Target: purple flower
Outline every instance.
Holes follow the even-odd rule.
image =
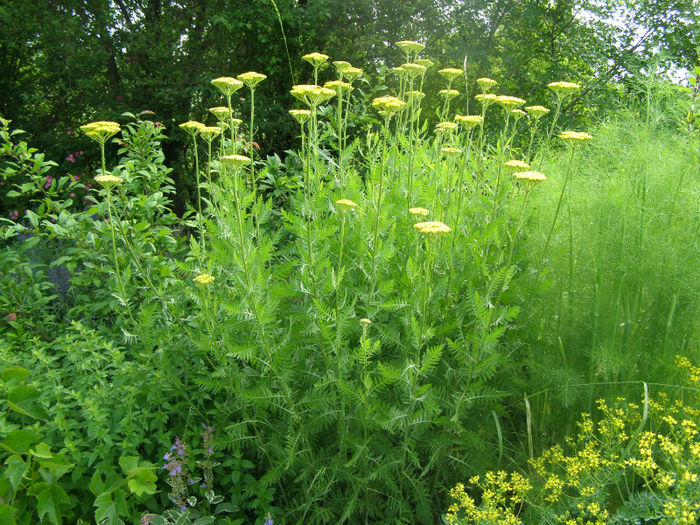
[[[170,460],[170,455],[167,453],[166,453],[163,458],[163,460],[168,461]]]

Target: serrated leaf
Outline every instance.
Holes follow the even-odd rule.
[[[143,493],[152,494],[156,493],[157,486],[156,488],[157,477],[154,472],[147,468],[139,468],[135,469],[132,469],[129,473],[130,478],[128,482],[128,486],[131,492],[141,496]]]
[[[58,525],[62,523],[62,517],[61,505],[70,505],[70,500],[64,490],[58,484],[43,484],[47,486],[37,494],[37,511],[40,518],[43,522],[44,516],[48,515],[51,522]]]
[[[4,448],[14,453],[21,454],[27,453],[32,445],[43,439],[40,433],[34,431],[19,429],[11,432],[4,438],[0,442],[0,447]]]
[[[121,521],[119,516],[126,515],[128,509],[125,498],[125,492],[122,490],[117,490],[113,492],[106,492],[101,494],[95,499],[94,506],[96,507],[95,516],[97,523],[109,525],[120,525]]]
[[[49,417],[45,408],[39,404],[40,392],[35,388],[24,385],[19,385],[12,390],[8,395],[8,403],[11,408],[17,412],[35,419],[45,420]]]
[[[15,516],[17,510],[8,504],[0,504],[0,523],[7,525],[16,525]]]
[[[5,462],[6,468],[3,473],[4,477],[8,480],[14,491],[16,491],[28,467],[22,457],[16,454],[12,454]]]
[[[29,377],[30,371],[21,367],[9,367],[0,371],[0,377],[6,385],[11,386],[21,384]]]
[[[41,458],[46,458],[48,459],[53,457],[49,446],[46,443],[42,442],[37,445],[35,449],[30,450],[30,454],[36,457]]]

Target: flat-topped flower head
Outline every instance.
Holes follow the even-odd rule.
[[[330,99],[336,95],[336,91],[332,89],[322,87],[315,85],[295,85],[290,92],[294,97],[312,107],[314,107]]]
[[[302,109],[293,109],[288,111],[298,123],[302,125],[309,120],[311,115],[311,111]]]
[[[215,280],[215,278],[211,275],[206,273],[202,273],[193,279],[193,281],[197,284],[201,286],[205,286],[209,284]]]
[[[94,178],[95,182],[108,189],[123,183],[123,179],[117,176],[110,174],[105,174],[103,175],[99,175]]]
[[[452,229],[450,227],[439,221],[428,221],[414,224],[414,228],[419,232],[425,235],[433,236],[434,235],[449,233]]]
[[[487,77],[483,77],[476,80],[477,84],[483,93],[488,93],[493,87],[497,85],[497,81]]]
[[[484,118],[480,115],[455,115],[455,122],[463,126],[469,130],[473,129],[476,126],[482,124]]]
[[[529,170],[530,166],[527,162],[520,160],[509,160],[503,164],[512,172]]]
[[[228,97],[238,90],[243,87],[243,83],[235,78],[231,77],[220,77],[212,80],[211,82],[215,87],[221,91],[224,95]]]
[[[338,80],[333,80],[335,81],[330,81],[325,83],[323,87],[329,89],[336,91],[336,93],[347,93],[353,89],[349,83]]]
[[[513,116],[516,120],[525,116],[526,116],[526,112],[518,108],[515,108],[510,111],[511,116]]]
[[[445,97],[449,100],[450,100],[456,97],[460,94],[458,90],[450,89],[444,89],[439,91],[439,95]]]
[[[357,207],[357,203],[351,200],[347,199],[340,199],[335,201],[335,203],[341,211],[346,212],[351,210]]]
[[[215,107],[209,108],[209,112],[213,114],[219,121],[223,121],[228,120],[229,116],[230,116],[231,112],[228,107],[222,106],[218,106],[220,107]]]
[[[415,60],[415,63],[423,66],[427,68],[426,69],[431,67],[435,64],[430,60],[426,58],[423,58]]]
[[[446,131],[456,131],[458,126],[457,125],[457,124],[453,122],[445,121],[446,122],[441,122],[436,125],[436,130],[439,129]]]
[[[422,75],[426,72],[427,68],[426,67],[416,63],[412,63],[408,63],[402,64],[402,68],[407,74],[409,78],[415,78],[418,76]]]
[[[572,95],[576,91],[580,89],[580,85],[576,83],[563,81],[557,82],[552,82],[548,84],[548,87],[554,92],[557,97],[564,97]]]
[[[179,127],[187,132],[193,136],[199,133],[202,128],[207,127],[203,123],[196,121],[189,121],[179,124]]]
[[[459,156],[462,152],[462,150],[458,148],[450,147],[444,147],[440,149],[442,150],[441,151],[446,157],[450,158],[454,158]]]
[[[403,77],[406,73],[402,66],[396,66],[391,69],[391,71],[401,77]]]
[[[222,131],[221,127],[215,126],[206,126],[201,128],[199,132],[201,137],[207,142],[211,142],[215,137],[219,135]]]
[[[111,121],[98,121],[80,126],[80,129],[89,137],[99,143],[104,143],[111,137],[121,131],[120,126],[118,123]]]
[[[409,99],[420,100],[421,100],[425,97],[425,93],[415,90],[411,90],[413,91],[409,91],[405,94],[407,95]]]
[[[243,124],[243,120],[237,118],[233,118],[229,120],[231,121],[234,128],[236,128]],[[226,125],[228,125],[227,123]]]
[[[550,109],[540,105],[535,105],[531,106],[524,107],[530,117],[531,116],[536,120],[550,112]]]
[[[525,100],[517,97],[504,95],[496,96],[495,102],[503,107],[504,109],[509,110],[513,109],[525,104]]]
[[[400,41],[395,43],[397,47],[403,51],[407,55],[411,53],[417,53],[423,50],[426,46],[418,42],[414,41],[406,40],[408,41]]]
[[[408,209],[409,213],[415,217],[426,217],[430,213],[428,209],[420,207],[413,207]]]
[[[445,68],[438,71],[439,74],[445,78],[450,82],[461,76],[464,72],[460,69],[454,68]]]
[[[235,154],[233,155],[228,155],[220,157],[221,162],[228,166],[235,168],[239,168],[245,165],[250,163],[251,161],[250,157]]]
[[[385,96],[376,98],[372,102],[372,106],[380,112],[383,116],[387,117],[391,116],[403,108],[406,104],[405,102],[395,97],[391,96]]]
[[[302,56],[302,59],[306,61],[312,65],[312,66],[317,67],[326,62],[329,58],[329,56],[318,52],[313,52]]]
[[[593,138],[591,135],[586,132],[569,131],[565,131],[559,134],[559,138],[565,142],[569,144],[573,144],[590,140]]]
[[[486,108],[497,100],[497,95],[490,93],[485,94],[479,94],[475,95],[475,99],[482,104],[484,108]]]
[[[267,78],[267,76],[263,74],[255,72],[247,72],[237,76],[238,80],[244,83],[248,88],[253,89],[261,82]]]
[[[363,75],[363,70],[356,67],[351,66],[342,70],[343,75],[349,82],[353,82],[355,80],[359,78]]]
[[[360,323],[363,328],[364,329],[365,329],[373,322],[369,319],[367,318],[363,318],[359,320]]]
[[[337,72],[344,75],[345,70],[352,67],[352,66],[349,62],[340,60],[336,60],[338,61],[333,61],[333,64]]]
[[[535,171],[524,171],[520,172],[513,173],[513,175],[517,180],[535,184],[542,182],[547,180],[547,178],[543,173]]]

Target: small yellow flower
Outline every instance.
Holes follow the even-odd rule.
[[[445,156],[453,158],[459,156],[462,152],[462,150],[458,148],[448,147],[442,147],[441,152],[446,155]]]
[[[239,80],[232,77],[219,77],[211,81],[212,85],[213,85],[218,89],[226,96],[230,96],[239,89],[243,87],[243,83]]]
[[[382,115],[386,116],[390,116],[403,108],[406,104],[405,102],[395,97],[391,96],[385,96],[376,98],[372,102],[372,106],[379,111]]]
[[[330,81],[324,84],[324,88],[331,89],[337,92],[337,93],[341,92],[346,93],[353,89],[349,83],[338,80]]]
[[[370,319],[366,318],[363,318],[359,320],[360,324],[365,328],[367,327],[372,323]]]
[[[392,68],[391,71],[401,77],[406,73],[404,69],[401,66],[397,66]]]
[[[485,93],[487,94],[479,94],[475,95],[475,99],[478,101],[486,108],[491,104],[496,101],[497,97],[497,95],[489,93]]]
[[[401,66],[404,71],[408,74],[409,78],[414,78],[418,76],[422,75],[426,72],[427,68],[425,66],[415,63],[406,63]]]
[[[299,124],[303,124],[309,120],[311,113],[309,110],[299,109],[293,109],[288,112],[296,119]]]
[[[213,276],[206,273],[202,273],[193,279],[195,283],[199,284],[197,285],[205,286],[209,284],[215,280]]]
[[[261,82],[267,78],[267,76],[263,74],[255,72],[248,72],[238,75],[238,79],[251,89],[253,89]]]
[[[457,124],[453,122],[441,122],[436,125],[436,130],[440,129],[444,131],[455,131],[457,128]]]
[[[225,164],[234,168],[239,168],[245,165],[250,163],[251,161],[250,157],[235,154],[233,155],[229,155],[220,157],[220,160]]]
[[[526,110],[533,118],[538,119],[550,112],[549,108],[539,105],[529,106],[525,107]]]
[[[523,105],[526,101],[520,98],[506,95],[496,96],[495,102],[502,106],[505,110],[510,110],[519,106]]]
[[[414,228],[419,232],[426,235],[432,235],[448,233],[452,230],[450,227],[439,221],[428,221],[414,224]]]
[[[230,114],[230,111],[228,107],[221,106],[217,107],[209,108],[209,112],[213,114],[219,121],[223,121],[229,118]]]
[[[503,164],[508,168],[514,171],[520,171],[527,170],[531,167],[527,162],[520,160],[509,160]]]
[[[306,61],[315,67],[318,67],[329,59],[329,56],[318,52],[313,52],[302,56],[302,59]]]
[[[459,77],[464,73],[461,69],[453,68],[445,68],[438,71],[439,74],[445,78],[450,82]]]
[[[89,137],[99,143],[104,143],[112,136],[120,132],[120,126],[118,123],[110,121],[98,121],[80,126],[80,129]]]
[[[336,205],[339,207],[341,211],[346,212],[351,210],[357,207],[357,203],[351,200],[347,199],[340,199],[335,201]]]
[[[497,84],[497,81],[487,77],[483,77],[476,80],[478,85],[482,92],[482,93],[486,93]]]
[[[205,141],[209,142],[213,140],[217,136],[222,132],[221,128],[217,126],[206,126],[200,129],[200,134]]]
[[[414,91],[409,91],[406,93],[409,98],[410,99],[421,100],[425,97],[425,93],[421,92],[422,91],[412,90]]]
[[[426,67],[427,68],[434,66],[434,63],[430,60],[426,58],[421,58],[423,59],[419,59],[415,60],[415,63]]]
[[[420,207],[413,207],[408,210],[410,214],[416,217],[424,217],[428,215],[430,213],[428,209]]]
[[[526,112],[520,109],[516,108],[517,109],[512,109],[510,112],[511,114],[516,120],[521,118],[524,116],[526,116]]]
[[[412,53],[417,53],[421,51],[425,48],[425,45],[415,41],[400,41],[395,43],[403,52],[407,54]]]
[[[559,134],[559,138],[569,144],[574,144],[577,142],[581,142],[593,139],[591,135],[585,132],[569,131],[565,131]]]
[[[479,115],[455,115],[455,122],[465,127],[469,130],[473,128],[477,125],[480,125],[483,121],[483,117]]]
[[[359,68],[353,66],[343,69],[343,76],[348,79],[349,82],[352,82],[363,75],[363,70]]]
[[[310,106],[315,107],[320,104],[329,100],[337,94],[335,90],[314,85],[295,85],[290,92],[290,93],[298,99]]]
[[[439,95],[446,97],[450,100],[454,98],[460,94],[459,91],[451,89],[444,89],[439,91]]]
[[[96,182],[106,188],[110,188],[120,184],[124,181],[122,178],[109,174],[105,174],[103,175],[99,175],[94,178],[95,182]]]
[[[195,121],[188,121],[183,123],[179,124],[179,127],[194,136],[200,132],[202,128],[207,127],[203,123]]]
[[[353,67],[350,63],[346,61],[338,60],[339,61],[334,61],[333,64],[335,66],[336,70],[339,73],[343,73],[344,76],[344,74],[347,69]]]
[[[519,180],[533,183],[537,183],[542,182],[547,180],[547,177],[543,174],[539,172],[535,171],[526,171],[522,172],[517,172],[512,175]]]
[[[580,85],[576,83],[570,82],[561,81],[559,82],[552,82],[548,84],[548,87],[554,92],[557,97],[562,97],[569,96],[579,89],[580,89]]]

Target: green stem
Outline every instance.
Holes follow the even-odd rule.
[[[552,235],[558,216],[569,179],[570,177],[572,166],[575,150],[575,144],[571,148],[571,152],[562,190],[560,194],[554,216],[540,261],[540,267],[544,261],[547,254]]]

